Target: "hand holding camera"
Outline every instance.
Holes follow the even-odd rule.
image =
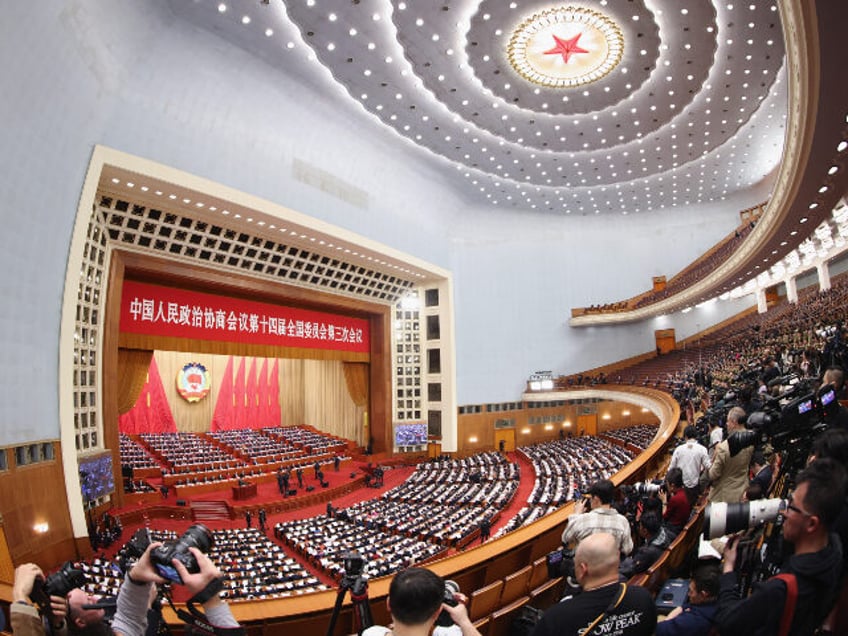
[[[164,545],[160,542],[153,542],[148,545],[144,552],[128,573],[130,580],[136,583],[156,583],[161,584],[166,582],[166,579],[161,576],[151,558],[151,553]]]
[[[16,568],[13,588],[13,602],[17,602],[30,603],[30,598],[36,579],[43,578],[43,572],[38,566],[32,563],[28,563],[20,565]]]
[[[206,554],[196,547],[190,547],[189,551],[194,558],[197,566],[197,571],[189,571],[181,560],[174,559],[173,564],[189,593],[194,597],[201,593],[213,582],[220,579],[222,575],[219,569]],[[219,604],[223,602],[216,593],[202,603],[206,609],[215,604]]]
[[[72,562],[66,562],[59,570],[45,578],[42,571],[37,565],[30,563],[21,565],[16,569],[13,590],[13,600],[28,603],[30,599],[37,607],[40,614],[46,617],[52,625],[58,627],[63,624],[68,613],[68,602],[67,597],[70,591],[76,588],[82,588],[86,582],[85,576],[82,571],[74,568]]]
[[[446,580],[444,597],[441,611],[435,623],[437,626],[448,627],[455,624],[461,628],[473,627],[466,607],[467,597],[459,591],[458,584],[450,580]]]

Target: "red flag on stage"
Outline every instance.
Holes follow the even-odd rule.
[[[242,429],[247,428],[246,422],[245,367],[245,359],[242,358],[237,372],[233,391],[234,401],[234,415],[233,428],[238,429]]]
[[[146,382],[133,408],[129,412],[119,416],[119,432],[129,434],[168,432],[176,432],[176,425],[169,405],[167,401],[155,357],[151,357]]]
[[[210,428],[211,431],[218,431],[227,430],[233,428],[232,424],[233,416],[233,380],[232,375],[233,357],[229,356],[225,371],[222,379]]]
[[[268,378],[267,370],[268,362],[266,358],[263,358],[257,381],[258,388],[257,391],[257,406],[256,427],[261,428],[268,426],[269,412],[269,401]]]
[[[246,391],[245,389],[246,400],[244,428],[253,429],[260,427],[257,422],[258,402],[258,397],[256,373],[256,358],[251,359],[251,360],[246,382]]]
[[[281,425],[281,414],[279,402],[279,360],[275,358],[269,379],[270,388],[269,386],[270,400],[269,415],[268,426],[277,427]]]

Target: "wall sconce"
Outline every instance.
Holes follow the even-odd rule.
[[[478,438],[476,436],[472,436],[468,438],[469,443],[476,443],[478,442]]]
[[[532,430],[528,427],[526,427],[521,430],[522,435],[523,434],[529,434],[531,431]]]
[[[552,431],[554,427],[553,426],[552,424],[547,424],[544,426],[544,430],[548,431]]]
[[[38,534],[43,534],[47,533],[49,529],[49,525],[45,522],[40,522],[42,523],[37,523],[33,526],[33,530]]]
[[[571,427],[571,423],[569,420],[565,420],[562,425],[564,429],[565,428],[569,428]]]
[[[609,413],[605,413],[602,417],[603,420],[607,420],[611,419],[611,417]]]
[[[622,415],[625,416],[630,416],[630,411],[628,410],[624,410],[623,412],[622,410]]]

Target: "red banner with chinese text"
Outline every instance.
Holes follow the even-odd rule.
[[[370,353],[369,322],[363,319],[251,301],[125,280],[122,291],[120,331],[127,333],[203,340]]]

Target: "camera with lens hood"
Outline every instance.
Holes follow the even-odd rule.
[[[458,606],[459,602],[455,599],[455,594],[459,593],[460,589],[458,584],[451,580],[445,580],[445,587],[443,599],[443,603],[452,607]],[[439,614],[435,622],[436,626],[449,627],[454,624],[453,619],[447,611],[443,610]]]
[[[29,596],[36,605],[41,615],[48,617],[52,620],[53,615],[50,603],[50,596],[66,597],[71,590],[83,587],[87,581],[83,571],[74,567],[72,562],[68,561],[57,571],[45,578],[38,577],[34,583],[33,588]]]
[[[151,551],[150,556],[151,561],[160,576],[174,582],[183,583],[173,563],[174,558],[183,564],[189,573],[199,573],[199,564],[189,548],[194,547],[206,554],[212,546],[214,542],[213,533],[205,526],[201,524],[194,524],[176,541],[166,542]]]
[[[787,502],[783,499],[776,498],[774,499],[765,499],[748,502],[731,503],[721,502],[713,502],[708,505],[705,511],[703,530],[703,534],[706,539],[712,539],[744,530],[761,527],[767,523],[774,523],[778,518],[779,514],[785,510]]]

